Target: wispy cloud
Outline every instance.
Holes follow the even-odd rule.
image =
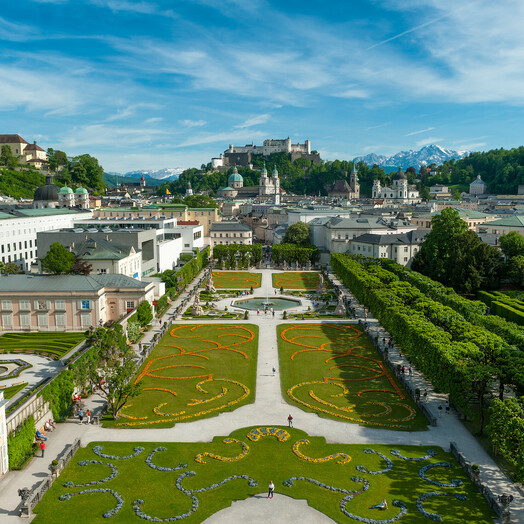
[[[251,127],[262,124],[268,121],[270,117],[270,114],[265,113],[267,114],[263,114],[256,116],[252,117],[246,120],[242,123],[234,126],[234,127],[239,129],[243,129]]]
[[[430,127],[420,130],[411,132],[404,135],[406,137],[420,134],[425,133],[431,131],[435,129],[434,127]]]
[[[203,134],[188,138],[177,144],[175,147],[180,148],[205,144],[214,143],[218,143],[227,144],[232,143],[236,140],[242,141],[244,143],[252,139],[266,138],[267,134],[262,131],[250,131],[248,136],[247,131],[238,130],[240,131],[226,132],[221,132],[209,134]]]
[[[416,142],[416,146],[418,147],[422,147],[426,145],[435,144],[439,144],[437,143],[442,142],[446,139],[445,138],[437,137],[430,137],[423,139]]]
[[[196,127],[200,127],[206,125],[207,122],[204,120],[194,120],[186,119],[184,120],[180,120],[179,123],[181,125],[188,128]]]
[[[366,131],[368,131],[384,127],[393,124],[391,123],[393,122],[390,121],[386,122],[365,128]]]

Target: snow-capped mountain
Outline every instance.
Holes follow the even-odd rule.
[[[158,170],[138,170],[125,173],[109,172],[107,173],[111,175],[116,175],[120,177],[131,178],[141,178],[142,175],[147,178],[148,177],[163,181],[176,180],[179,176],[184,170],[183,168],[166,168]]]
[[[355,157],[354,162],[364,162],[370,166],[377,165],[388,171],[401,167],[405,170],[406,168],[411,166],[418,169],[422,166],[426,166],[431,164],[440,165],[445,161],[452,159],[459,159],[469,155],[470,151],[458,151],[447,149],[437,145],[428,145],[417,151],[410,150],[408,151],[402,151],[394,155],[389,157],[372,153],[365,156]]]

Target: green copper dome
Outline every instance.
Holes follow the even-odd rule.
[[[77,194],[88,194],[88,192],[85,188],[81,187],[78,187],[75,192]]]
[[[63,186],[59,191],[59,194],[72,194],[73,192],[71,188],[67,186]]]

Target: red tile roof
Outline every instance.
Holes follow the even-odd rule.
[[[44,151],[44,149],[43,149],[35,143],[34,144],[30,144],[25,147],[24,150],[25,151],[36,150],[40,151]]]
[[[0,134],[0,144],[17,143],[23,143],[27,144],[29,143],[20,136],[21,135],[15,134]]]

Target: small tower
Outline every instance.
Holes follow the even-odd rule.
[[[275,164],[272,174],[272,181],[274,192],[274,205],[279,206],[280,204],[280,183],[277,169]]]
[[[266,194],[266,188],[268,183],[268,179],[266,166],[265,161],[262,169],[260,178],[259,183],[259,196],[262,196]]]
[[[377,199],[381,198],[381,185],[380,180],[377,179],[373,181],[372,193],[372,197],[373,199]]]
[[[88,192],[85,188],[81,187],[78,187],[75,192],[75,205],[83,209],[88,209],[89,207],[89,196]]]
[[[146,184],[146,181],[144,176],[143,173],[140,179],[140,186],[141,188],[145,188]]]
[[[58,202],[60,207],[73,207],[75,204],[75,196],[71,188],[66,185],[61,188],[58,192]]]
[[[193,192],[190,181],[189,183],[188,181],[186,192],[185,195],[185,197],[192,196],[193,194]]]
[[[357,173],[356,165],[354,163],[353,168],[350,177],[350,184],[351,190],[353,194],[353,198],[359,199],[360,197],[360,186],[358,178],[358,171]]]

